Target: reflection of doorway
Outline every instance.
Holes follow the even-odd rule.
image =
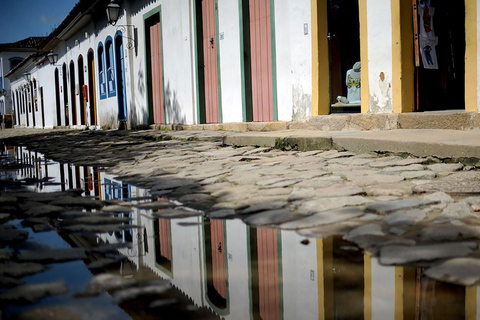
[[[458,1],[453,5],[451,1],[441,0],[431,0],[428,11],[419,6],[419,12],[422,16],[417,13],[418,31],[421,38],[420,29],[428,26],[428,16],[432,17],[434,35],[438,38],[438,42],[433,50],[436,54],[439,69],[427,69],[431,63],[431,59],[426,59],[426,67],[421,55],[422,51],[426,57],[432,57],[432,47],[424,45],[419,40],[419,47],[416,53],[420,64],[415,67],[416,111],[428,111],[454,109],[465,109],[465,48],[466,44],[465,21],[465,1]]]
[[[148,99],[149,113],[150,117],[149,122],[157,124],[161,124],[165,123],[164,112],[164,95],[163,72],[162,34],[160,15],[160,11],[155,13],[150,17],[145,20],[145,37],[147,54],[146,55],[146,67],[147,73],[146,77],[147,81]]]
[[[69,126],[69,119],[68,104],[67,79],[67,68],[65,62],[62,67],[63,81],[64,108],[65,114],[64,112],[65,120],[65,125],[68,126]]]
[[[80,111],[81,125],[86,125],[86,98],[84,95],[84,69],[83,58],[81,54],[78,59],[78,69],[79,87],[79,91]]]
[[[118,120],[120,121],[128,119],[127,114],[127,110],[125,80],[124,50],[122,37],[122,33],[118,33],[115,37],[115,50],[116,72],[117,84],[118,116]]]
[[[89,88],[88,92],[89,96],[89,105],[90,121],[90,125],[95,126],[97,125],[96,108],[96,96],[95,89],[94,56],[93,50],[90,49],[88,53],[88,84]]]
[[[59,82],[59,73],[58,68],[56,68],[54,73],[55,81],[55,94],[56,108],[56,112],[57,126],[61,126],[61,112],[60,101]],[[28,118],[28,113],[27,115],[27,120]]]
[[[200,123],[216,123],[221,122],[220,97],[219,65],[218,48],[217,19],[218,10],[217,7],[217,0],[196,0],[196,15],[198,67],[199,101],[200,106],[199,113]]]
[[[227,271],[226,250],[225,223],[223,220],[209,220],[210,223],[205,225],[204,230],[204,237],[206,272],[206,287],[207,285],[206,295],[212,307],[214,307],[221,311],[227,309],[228,303]]]
[[[171,235],[171,223],[169,219],[159,219],[154,222],[155,246],[155,260],[157,267],[160,267],[166,271],[172,276],[173,272],[172,263],[172,258]]]
[[[351,69],[356,62],[360,61],[360,42],[359,9],[358,0],[328,0],[327,6],[328,24],[328,32],[327,37],[329,41],[330,83],[330,93],[331,113],[342,112],[360,112],[360,104],[332,105],[337,103],[337,96],[347,97],[346,72]]]
[[[260,228],[258,229],[250,228],[250,247],[251,291],[252,311],[253,319],[275,320],[282,318],[282,303],[281,298],[282,294],[281,289],[282,284],[281,277],[281,257],[279,251],[279,231],[275,229],[268,229]]]
[[[76,102],[76,91],[75,87],[76,83],[75,78],[75,70],[74,63],[72,60],[70,63],[70,93],[71,103],[72,119],[72,123],[73,125],[77,125],[77,121]]]

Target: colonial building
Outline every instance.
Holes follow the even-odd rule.
[[[339,112],[394,113],[458,109],[477,113],[480,100],[477,43],[477,0],[460,1],[453,6],[439,0],[420,0],[416,3],[409,0],[341,0],[175,0],[100,0],[92,1],[80,0],[56,30],[52,32],[42,44],[37,53],[9,73],[20,126],[116,127],[125,124],[132,128],[154,124],[183,124],[305,120],[315,116]],[[107,7],[111,9],[111,17],[107,18]],[[25,80],[25,74],[30,74],[30,81]]]
[[[14,68],[30,54],[36,52],[38,47],[45,37],[30,37],[13,43],[6,43],[0,44],[0,114],[2,115],[12,112],[12,99],[10,87],[10,80],[4,76]]]

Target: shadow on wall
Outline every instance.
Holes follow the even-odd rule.
[[[164,99],[166,116],[166,124],[185,124],[186,120],[186,116],[182,114],[181,109],[179,103],[177,99],[177,95],[176,91],[172,91],[168,82],[165,91],[165,95]]]
[[[130,100],[130,125],[132,129],[139,129],[143,127],[148,126],[148,112],[145,106],[145,77],[142,68],[139,68],[137,76],[137,83],[135,97],[133,100]]]

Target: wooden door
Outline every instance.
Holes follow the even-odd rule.
[[[218,76],[218,70],[217,43],[216,20],[216,13],[217,9],[216,0],[202,0],[203,41],[204,63],[205,103],[206,123],[219,123],[219,99]]]
[[[91,50],[88,54],[88,87],[89,85],[88,92],[89,96],[88,98],[89,102],[90,124],[91,125],[96,126],[97,124],[96,109],[96,92],[95,87],[96,89],[95,78],[95,73],[94,54]]]
[[[253,121],[273,121],[273,102],[272,43],[271,14],[270,0],[250,0],[249,5],[250,28],[251,65],[252,99]]]
[[[159,234],[158,236],[160,252],[159,252],[161,257],[169,261],[172,261],[171,247],[170,220],[168,219],[158,219],[158,224]]]
[[[257,242],[258,264],[259,312],[261,319],[266,320],[275,320],[280,319],[279,275],[278,260],[278,248],[277,229],[257,229]]]
[[[163,89],[163,80],[162,73],[163,75],[162,53],[162,49],[161,44],[162,38],[160,22],[158,22],[150,27],[150,49],[152,84],[152,95],[154,122],[156,124],[164,124],[164,112],[163,108],[164,104]]]
[[[225,263],[224,230],[224,224],[223,220],[211,220],[211,238],[212,260],[212,269],[213,285],[218,294],[224,299],[226,299],[226,267]]]

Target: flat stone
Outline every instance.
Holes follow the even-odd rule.
[[[16,319],[21,320],[66,320],[64,319],[73,320],[82,320],[82,317],[66,307],[56,306],[46,306],[44,307],[35,308],[23,311],[18,314]]]
[[[176,207],[177,205],[171,202],[167,201],[155,201],[151,202],[148,202],[136,204],[133,206],[139,209],[148,210],[157,210],[171,208]]]
[[[242,214],[251,214],[260,212],[264,211],[280,209],[284,207],[287,203],[283,201],[277,201],[273,202],[266,202],[252,205],[242,211]]]
[[[409,199],[405,200],[397,200],[384,202],[380,202],[369,204],[365,210],[373,212],[380,214],[385,214],[396,211],[401,210],[407,210],[438,203],[440,202],[435,200],[415,199]]]
[[[449,195],[444,192],[434,192],[436,193],[429,194],[424,196],[423,199],[428,200],[432,200],[439,201],[439,204],[433,205],[430,207],[433,209],[443,209],[449,204],[454,202],[454,199]]]
[[[472,258],[455,258],[442,263],[426,270],[425,273],[428,277],[442,281],[458,284],[464,286],[471,286],[477,283],[480,279],[480,260]]]
[[[383,220],[390,225],[399,227],[400,226],[408,226],[413,225],[425,219],[427,216],[425,212],[421,210],[414,209],[412,210],[391,213]]]
[[[392,245],[381,247],[379,255],[379,262],[384,265],[400,265],[422,261],[430,261],[449,258],[466,256],[477,250],[477,244],[474,242],[461,242],[459,243],[451,243],[416,246],[398,246]]]
[[[24,281],[14,278],[0,275],[0,288],[9,288],[16,287],[20,285],[24,284]]]
[[[0,249],[0,261],[10,260],[9,259],[14,255],[11,252],[4,249]]]
[[[108,224],[110,225],[128,223],[133,220],[127,217],[123,217],[101,216],[87,216],[85,217],[80,217],[72,219],[64,220],[57,223],[58,226],[81,225],[79,224],[88,225],[104,225]]]
[[[315,188],[313,189],[325,188],[341,183],[343,183],[343,179],[339,176],[338,176],[332,175],[334,176],[329,176],[314,178],[307,180],[302,181],[296,184],[295,185],[296,188]]]
[[[186,179],[170,178],[164,177],[166,178],[161,178],[162,182],[154,186],[153,185],[152,191],[175,189],[181,187],[192,185],[195,185],[197,181],[196,179]]]
[[[402,166],[387,167],[383,169],[382,170],[382,171],[387,172],[400,172],[407,171],[411,172],[416,171],[424,171],[425,169],[424,165],[418,164],[410,164],[412,165]]]
[[[348,175],[347,180],[351,181],[357,185],[362,186],[362,187],[381,184],[398,183],[404,180],[404,177],[398,174],[382,174],[372,173],[367,175]]]
[[[255,226],[274,225],[278,225],[290,221],[301,218],[301,215],[296,215],[285,209],[280,209],[276,210],[270,210],[255,214],[249,216],[243,220],[245,224]]]
[[[212,197],[210,195],[204,194],[189,194],[179,198],[179,201],[182,203],[193,203],[191,202],[199,203],[208,202],[212,201]]]
[[[425,163],[429,160],[425,158],[409,158],[405,159],[399,159],[381,160],[375,161],[371,163],[370,162],[370,167],[375,168],[382,168],[398,166],[406,166],[414,164],[421,164]]]
[[[2,206],[6,204],[8,204],[13,205],[17,203],[17,197],[13,196],[3,195],[4,196],[0,196],[0,205]]]
[[[453,172],[458,171],[463,169],[464,165],[460,163],[448,164],[442,163],[438,163],[436,164],[428,165],[427,168],[432,171],[435,172]]]
[[[81,207],[87,209],[98,209],[102,207],[103,203],[100,201],[82,197],[77,197],[65,196],[51,202],[50,201],[50,205],[64,207]]]
[[[84,249],[78,248],[70,248],[66,249],[56,249],[44,250],[28,251],[20,252],[18,256],[18,260],[23,261],[40,262],[44,263],[55,262],[63,262],[77,260],[83,260],[87,258],[87,256]]]
[[[29,234],[28,232],[23,230],[9,229],[3,229],[5,230],[0,230],[0,243],[8,243],[24,241],[28,238]]]
[[[364,189],[356,186],[350,186],[343,184],[336,184],[326,188],[314,189],[310,188],[306,189],[296,188],[296,186],[288,198],[289,201],[293,201],[314,198],[342,197],[345,197],[359,195],[365,195]]]
[[[363,210],[356,208],[351,207],[349,208],[342,208],[323,212],[317,213],[307,217],[289,222],[284,223],[280,225],[280,229],[292,230],[296,230],[300,229],[317,227],[318,226],[331,224],[340,222],[358,217],[364,214]]]
[[[211,212],[207,215],[212,219],[223,219],[234,218],[238,216],[238,215],[234,209],[221,209],[223,210],[219,210]]]
[[[379,196],[389,196],[402,197],[411,195],[413,186],[411,182],[404,181],[399,183],[389,184],[380,183],[380,184],[371,185],[365,188],[366,193],[369,195],[378,197]]]
[[[406,233],[406,230],[396,227],[393,227],[389,229],[389,233],[400,236]]]
[[[290,180],[285,178],[280,177],[276,177],[274,178],[258,180],[255,184],[262,187],[262,186],[266,186],[271,185],[276,183],[285,181],[286,180]]]
[[[59,295],[64,294],[68,292],[68,288],[64,282],[54,282],[52,283],[39,284],[29,285],[23,285],[7,291],[0,294],[0,301],[2,301],[11,304],[23,304],[34,303],[49,295]]]
[[[136,280],[122,277],[123,276],[117,275],[104,273],[95,276],[87,285],[85,289],[81,292],[75,295],[81,297],[86,297],[97,296],[105,291],[112,290],[116,290],[134,285]]]
[[[139,298],[137,297],[145,296],[160,295],[166,292],[172,288],[171,284],[161,281],[157,281],[157,283],[141,287],[137,287],[129,288],[117,291],[113,294],[113,298],[115,302],[119,304],[129,300],[133,300]]]
[[[471,205],[472,209],[476,212],[480,212],[480,197],[467,197],[469,198],[462,199],[461,202],[465,202]]]
[[[353,240],[357,237],[362,236],[372,236],[370,235],[379,236],[384,236],[385,234],[382,230],[382,229],[381,225],[377,224],[367,224],[358,227],[349,232],[344,238],[349,241]]]
[[[303,215],[308,215],[313,214],[324,211],[331,210],[343,207],[354,206],[358,206],[370,203],[372,201],[364,197],[360,196],[352,196],[348,197],[324,198],[303,202],[298,206],[297,212]]]
[[[29,208],[24,209],[26,215],[35,217],[48,216],[55,215],[65,209],[59,206],[51,205],[50,205],[37,202],[29,202]]]
[[[407,180],[416,179],[433,179],[436,177],[436,173],[435,172],[427,171],[404,171],[399,174]]]
[[[464,202],[460,202],[458,203],[452,203],[448,204],[446,208],[441,213],[440,217],[445,217],[458,219],[470,217],[479,217],[473,211],[470,205]]]
[[[445,225],[433,226],[428,226],[422,229],[419,233],[419,238],[423,241],[433,242],[448,241],[461,241],[475,239],[480,239],[480,226],[467,226]]]
[[[352,157],[356,155],[355,153],[346,151],[341,151],[332,150],[321,153],[317,156],[324,159],[332,159],[348,157]]]
[[[204,214],[198,211],[193,211],[182,209],[165,209],[167,210],[162,210],[156,213],[153,213],[152,216],[160,218],[173,219],[177,219],[193,217],[201,216]]]
[[[1,223],[11,220],[13,218],[11,214],[5,213],[0,213],[0,223]]]
[[[413,188],[413,193],[426,193],[440,191],[450,194],[480,194],[480,181],[451,181],[447,182],[438,182],[418,185]]]
[[[109,205],[102,208],[103,213],[104,212],[117,213],[127,213],[132,211],[131,207],[124,206],[118,205]]]
[[[100,233],[115,232],[119,232],[123,230],[134,228],[134,225],[106,224],[100,225],[80,224],[76,224],[74,225],[62,226],[61,229],[67,231],[77,233]]]
[[[480,171],[462,171],[450,173],[441,173],[443,177],[440,179],[443,181],[454,181],[458,182],[471,181],[479,181],[480,179]]]

